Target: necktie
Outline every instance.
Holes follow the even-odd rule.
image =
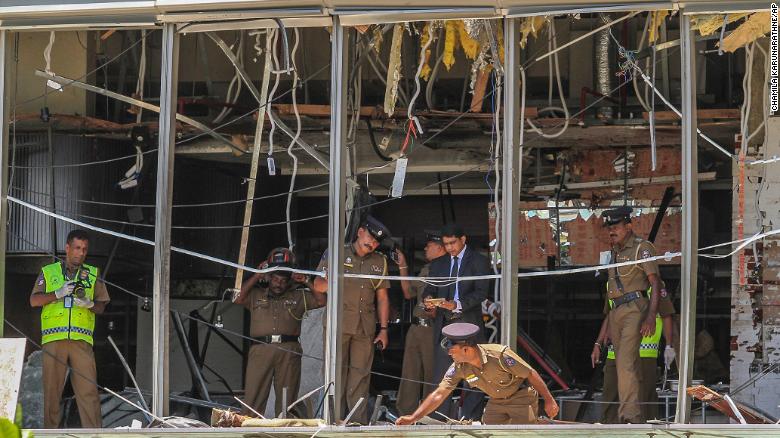
[[[457,278],[459,273],[459,257],[456,256],[452,258],[452,263],[451,268],[450,277]],[[459,300],[458,287],[457,281],[454,286],[454,290],[453,297],[454,300]]]

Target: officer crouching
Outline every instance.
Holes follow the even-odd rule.
[[[454,323],[443,328],[442,333],[446,339],[448,352],[454,362],[447,371],[438,388],[423,401],[413,414],[402,416],[396,421],[396,425],[410,425],[434,411],[450,394],[463,379],[473,388],[478,388],[490,397],[482,417],[482,424],[536,424],[538,415],[538,401],[540,393],[545,402],[545,411],[549,418],[554,418],[560,409],[544,382],[537,372],[507,346],[496,344],[477,344],[476,340],[480,330],[478,326],[468,323]]]

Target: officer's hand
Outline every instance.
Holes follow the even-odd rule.
[[[94,302],[88,298],[79,298],[77,297],[73,299],[74,304],[79,307],[90,309],[94,306]]]
[[[656,325],[655,317],[654,316],[646,318],[642,325],[640,331],[643,336],[651,336],[655,333]]]
[[[385,350],[388,344],[388,339],[387,330],[380,330],[379,334],[375,337],[374,344],[379,344],[379,347],[381,351]]]
[[[397,258],[397,262],[399,267],[408,267],[407,261],[404,254],[403,253],[400,249],[396,249],[395,251]]]
[[[67,281],[62,287],[55,291],[55,295],[57,299],[61,299],[72,294],[75,288],[75,282],[73,281]]]
[[[592,367],[595,368],[596,364],[600,364],[601,352],[601,348],[597,345],[595,343],[592,351],[591,356]]]
[[[557,416],[557,415],[559,411],[559,407],[556,401],[552,398],[548,399],[545,399],[545,412],[550,419],[552,419]]]
[[[395,425],[410,425],[416,422],[415,421],[413,417],[414,416],[409,415],[405,415],[400,417],[396,420]]]
[[[307,275],[300,273],[292,273],[291,277],[294,282],[298,283],[302,283],[302,284],[307,282]]]

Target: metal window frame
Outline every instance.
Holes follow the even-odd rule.
[[[172,214],[174,158],[176,135],[176,116],[180,35],[177,31],[177,24],[163,24],[161,59],[160,101],[157,183],[156,190],[153,289],[153,338],[156,343],[153,353],[152,368],[153,379],[152,412],[159,417],[167,416],[169,411],[169,382],[170,296],[170,257]]]

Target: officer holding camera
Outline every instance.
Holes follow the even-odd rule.
[[[88,253],[89,237],[84,230],[73,230],[68,234],[65,249],[66,256],[64,261],[52,263],[43,267],[30,296],[31,307],[42,307],[41,318],[43,359],[44,428],[58,428],[61,416],[60,403],[68,366],[72,369],[71,382],[75,395],[82,427],[89,428],[102,428],[102,416],[96,381],[96,368],[92,346],[95,323],[95,315],[103,313],[110,299],[104,283],[98,279],[98,268],[83,263]]]

